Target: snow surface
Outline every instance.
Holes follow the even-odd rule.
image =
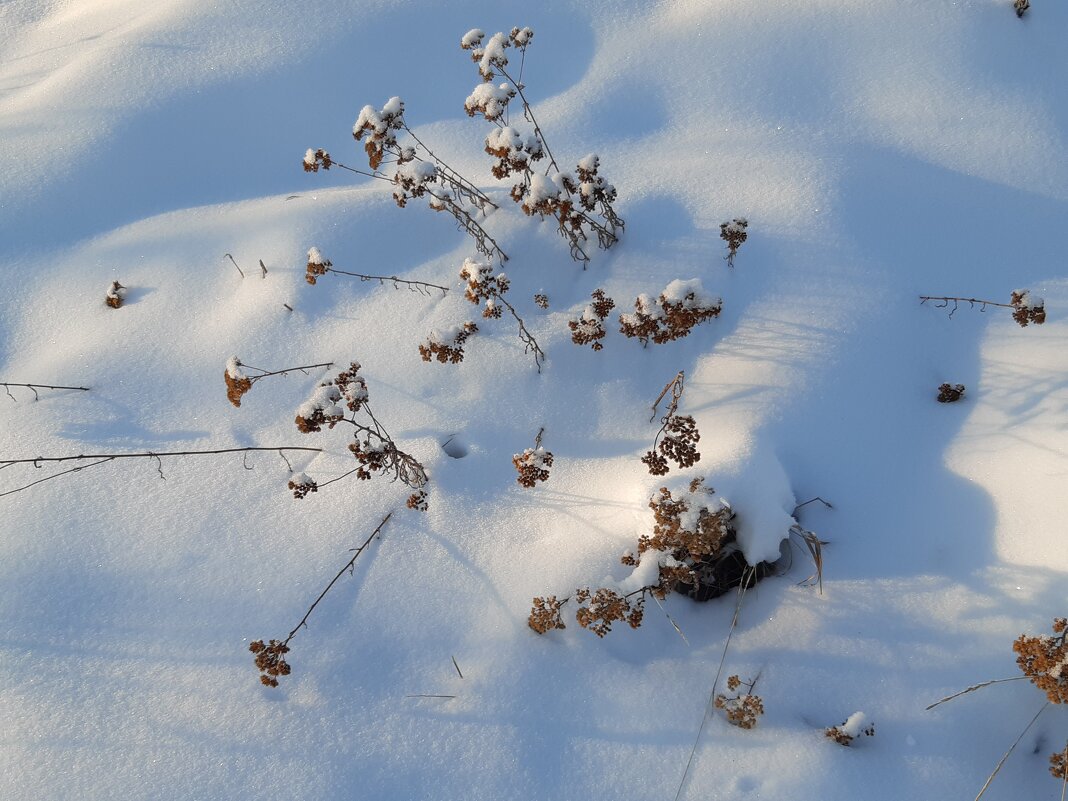
[[[751,732],[713,714],[704,726],[680,799],[970,799],[1043,701],[1027,681],[988,687],[926,712],[924,706],[978,681],[1017,674],[1010,642],[1021,632],[1046,633],[1054,615],[1065,615],[1068,519],[1068,4],[1038,1],[1021,21],[1008,0],[17,0],[0,6],[0,381],[90,386],[90,392],[14,388],[0,422],[3,458],[299,445],[323,451],[117,460],[0,497],[0,799],[674,799],[712,691],[738,598],[696,604],[670,595],[641,626],[597,639],[566,614],[568,628],[539,637],[525,625],[532,598],[582,586],[630,586],[662,555],[645,553],[636,574],[618,562],[651,529],[650,495],[668,482],[703,476],[730,503],[749,558],[775,556],[797,502],[799,523],[826,541],[822,595],[805,553],[744,595],[723,673],[759,678],[766,713]],[[454,330],[471,313],[458,274],[472,241],[426,207],[396,208],[390,186],[337,170],[306,174],[297,162],[320,142],[347,165],[366,166],[348,131],[363,103],[405,97],[405,121],[435,152],[502,207],[480,221],[508,254],[509,298],[548,357],[540,375],[509,319],[481,321],[460,365],[424,364],[416,351],[426,332]],[[475,26],[538,31],[522,63],[524,84],[561,167],[596,150],[627,231],[583,271],[550,221],[527,217],[509,198],[483,149],[491,124],[465,115]],[[234,353],[269,371],[299,364],[362,361],[369,405],[400,446],[431,472],[427,513],[405,508],[409,487],[354,477],[322,486],[354,466],[342,428],[302,436],[292,422],[330,370],[260,381],[237,409],[228,404],[218,367]],[[645,349],[617,333],[618,312],[671,281],[694,278],[725,303],[686,339]],[[1046,759],[1068,739],[1068,715],[1050,707],[1028,733],[984,796],[987,801],[1060,798]],[[657,480],[639,463],[656,432],[649,405],[679,369],[687,372],[679,413],[693,415],[701,433],[701,462]],[[394,516],[290,642],[293,673],[272,690],[258,684],[248,643],[285,635],[388,512]],[[1006,300],[1014,286],[1044,298],[1048,321],[1019,328],[1008,309],[934,309],[921,293]],[[450,286],[427,295],[338,275],[310,286],[303,280],[313,243],[350,269]],[[574,346],[566,324],[596,288],[617,300],[601,352]],[[550,481],[524,490],[510,461],[543,426]],[[822,731],[862,708],[879,729],[862,749],[842,749]],[[0,494],[66,468],[15,464],[0,471]],[[739,216],[749,221],[731,272],[718,226]],[[122,310],[107,309],[101,291],[116,279],[128,288]],[[293,472],[321,486],[301,501],[285,488]],[[968,387],[964,402],[934,400],[942,382]],[[537,192],[557,196],[539,161]],[[529,124],[512,112],[510,124],[529,138]]]

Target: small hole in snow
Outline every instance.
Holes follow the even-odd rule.
[[[468,447],[462,438],[458,435],[452,435],[442,442],[442,448],[449,457],[455,459],[461,459],[467,456],[469,452]]]

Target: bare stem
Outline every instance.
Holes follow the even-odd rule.
[[[995,684],[1017,681],[1029,678],[1023,675],[1013,677],[986,681],[969,687],[956,693],[945,697],[926,707],[924,711],[928,711],[943,703],[954,699],[963,695],[986,687]]]
[[[985,312],[987,306],[1001,307],[1006,308],[1017,308],[1010,304],[1006,304],[987,300],[972,298],[945,296],[920,296],[921,305],[934,300],[936,308],[947,308],[952,302],[953,306],[949,314],[950,318],[956,312],[960,303],[966,302],[973,308],[978,304],[980,308],[980,312]]]
[[[977,795],[974,801],[978,801],[982,797],[1005,762],[1038,718],[1049,706],[1050,702],[1046,701],[1023,730],[998,763]]]
[[[230,253],[226,253],[223,258],[229,258],[230,260],[238,271],[242,278],[246,277],[244,273],[234,258]]]
[[[533,125],[536,134],[544,147],[551,166],[556,172],[560,172],[547,141],[534,115],[530,104],[524,93],[524,85],[519,81],[514,80],[504,68],[498,67],[501,73],[515,88],[520,98],[523,105],[525,118]],[[525,50],[524,52],[524,64],[525,62]]]
[[[534,356],[538,372],[541,373],[542,360],[545,360],[545,354],[542,350],[533,336],[526,327],[524,323],[512,305],[498,293],[495,296],[496,300],[503,304],[513,316],[517,323],[519,328],[519,336],[524,345],[524,352],[532,352]]]
[[[260,379],[272,376],[281,375],[286,375],[292,372],[299,371],[304,372],[310,369],[328,367],[333,366],[333,363],[323,363],[300,366],[282,369],[283,370],[270,371],[248,365],[238,361],[238,366],[260,371],[259,375],[250,377],[251,382],[254,383]]]
[[[88,387],[63,386],[26,383],[0,382],[0,386],[4,387],[6,393],[13,401],[18,401],[11,393],[9,387],[19,387],[28,388],[35,394],[35,400],[39,400],[39,395],[37,390],[41,389],[60,390],[66,390],[89,391]]]
[[[363,274],[341,270],[328,266],[325,271],[331,273],[359,278],[363,281],[378,281],[381,285],[391,281],[394,287],[399,289],[402,285],[408,287],[411,291],[430,296],[430,289],[439,290],[443,296],[449,291],[448,287],[421,281],[402,279],[396,276],[384,276]]]
[[[23,458],[0,460],[0,468],[18,464],[32,464],[37,467],[46,462],[63,462],[81,460],[100,459],[111,460],[115,459],[152,458],[198,455],[208,455],[265,451],[281,453],[285,451],[298,451],[322,453],[324,449],[320,448],[289,446],[274,447],[248,447],[221,449],[179,451],[161,452],[130,452],[111,454],[81,454],[73,456]]]
[[[352,558],[343,566],[311,605],[301,620],[288,635],[282,645],[287,645],[301,628],[305,626],[308,619],[316,607],[342,575],[347,571],[352,572],[355,562],[378,534],[392,516],[392,511],[386,515],[378,526],[364,542],[356,549]]]

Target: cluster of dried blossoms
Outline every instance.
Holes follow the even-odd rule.
[[[236,356],[232,356],[227,360],[224,376],[228,400],[236,407],[240,407],[243,396],[248,393],[257,381],[273,376],[284,375],[296,371],[305,372],[310,369],[325,367],[331,367],[333,363],[321,363],[287,368],[280,370],[270,371],[243,364]],[[254,374],[247,372],[252,370]]]
[[[295,419],[296,427],[303,433],[320,432],[324,426],[330,429],[340,423],[347,423],[355,428],[354,441],[347,446],[359,465],[354,471],[358,479],[367,480],[375,474],[388,475],[414,489],[421,489],[429,480],[424,468],[415,458],[398,448],[389,434],[372,412],[368,404],[367,381],[359,374],[360,364],[354,361],[334,378],[317,386],[310,398],[299,407]],[[303,498],[311,491],[300,485],[292,488],[296,498]],[[362,410],[368,421],[363,423],[356,415]]]
[[[106,305],[111,308],[117,309],[122,306],[126,296],[126,287],[121,285],[119,281],[115,280],[111,284],[106,293],[105,298]]]
[[[371,172],[350,167],[332,158],[329,153],[321,149],[308,149],[302,159],[305,172],[316,172],[336,167],[388,182],[393,186],[393,197],[398,206],[405,207],[410,199],[425,198],[433,211],[448,211],[460,228],[472,236],[478,251],[503,263],[508,257],[477,220],[497,207],[485,193],[442,161],[413,133],[404,120],[404,102],[398,97],[391,97],[382,108],[363,106],[353,127],[353,138],[363,144]],[[403,132],[414,143],[402,145],[398,138]],[[390,174],[382,173],[381,168],[388,163],[395,166]]]
[[[1025,14],[1030,8],[1030,4],[1029,0],[1014,0],[1014,9],[1018,18],[1023,18]]]
[[[461,279],[466,283],[465,298],[473,304],[483,306],[482,317],[488,319],[501,319],[503,309],[507,310],[516,322],[520,341],[524,344],[524,353],[532,353],[539,373],[545,355],[535,339],[514,307],[504,296],[510,287],[509,279],[504,272],[494,273],[493,265],[466,258],[459,273]]]
[[[519,51],[523,63],[534,34],[533,29],[514,27],[509,34],[497,33],[487,39],[482,29],[471,29],[461,39],[461,48],[469,52],[478,69],[481,80],[464,102],[465,112],[470,116],[482,116],[497,127],[485,139],[485,152],[496,160],[491,170],[498,179],[515,178],[509,195],[530,216],[551,217],[557,221],[559,233],[569,242],[572,258],[585,264],[590,260],[584,246],[590,235],[596,235],[599,247],[606,250],[616,243],[625,223],[615,212],[616,189],[599,174],[599,157],[593,153],[579,161],[573,173],[562,171],[553,156],[524,92],[522,68],[514,78],[509,72],[508,49],[513,48]],[[518,96],[523,108],[523,115],[534,131],[525,135],[508,124],[509,103]],[[535,162],[547,160],[544,172],[535,171]],[[499,75],[505,81],[495,83]]]
[[[1063,751],[1056,752],[1050,756],[1049,760],[1050,764],[1050,772],[1053,777],[1064,781],[1068,781],[1068,744],[1067,742]]]
[[[722,310],[722,300],[705,292],[699,279],[672,281],[656,299],[644,293],[635,300],[635,313],[620,315],[620,331],[628,337],[637,338],[646,347],[650,340],[659,345],[687,336],[694,326],[718,316]]]
[[[960,401],[965,393],[965,386],[959,383],[954,385],[947,383],[943,383],[938,387],[939,393],[936,399],[942,403],[950,403]]]
[[[418,350],[423,361],[428,362],[434,359],[443,364],[448,363],[457,364],[463,361],[464,355],[464,345],[469,337],[478,331],[477,325],[472,321],[468,321],[445,332],[437,330],[432,331],[424,344],[419,345]]]
[[[1019,289],[1011,292],[1010,304],[1013,309],[1013,318],[1022,328],[1031,323],[1038,325],[1045,323],[1046,315],[1043,298],[1034,296],[1026,289]]]
[[[544,293],[536,293],[533,298],[535,305],[544,310],[549,309],[549,297]]]
[[[1068,618],[1054,618],[1052,625],[1053,636],[1041,636],[1037,637],[1021,635],[1013,642],[1013,650],[1017,655],[1017,665],[1033,684],[1046,693],[1050,703],[1059,704],[1068,703],[1068,625]]]
[[[331,261],[323,256],[317,247],[312,247],[308,250],[307,257],[307,262],[305,279],[308,284],[315,285],[318,277],[326,274],[332,266]]]
[[[318,492],[318,485],[316,481],[312,479],[302,472],[291,474],[291,476],[287,484],[288,489],[292,491],[295,498],[302,499],[311,493]]]
[[[267,645],[261,640],[256,640],[249,645],[249,649],[255,656],[255,666],[261,672],[260,681],[264,686],[278,687],[278,677],[290,675],[291,671],[290,665],[285,661],[284,655],[289,653],[288,640],[282,641],[271,639]]]
[[[517,482],[525,488],[532,488],[539,482],[543,482],[549,480],[549,469],[553,464],[553,454],[542,447],[541,442],[544,428],[537,433],[534,448],[527,448],[520,454],[514,454],[512,461],[518,473]]]
[[[738,675],[731,675],[727,681],[728,689],[737,694],[729,697],[724,694],[717,694],[714,701],[715,707],[724,711],[729,723],[740,728],[751,729],[755,727],[760,716],[764,714],[764,710],[762,698],[751,693],[755,682],[742,682]],[[744,684],[748,689],[749,693],[737,693],[738,688]]]
[[[669,471],[669,459],[681,468],[690,467],[700,460],[701,456],[695,447],[701,438],[693,416],[677,414],[678,404],[684,389],[684,372],[680,371],[674,379],[666,385],[653,406],[655,418],[657,406],[667,393],[671,392],[671,401],[666,413],[661,419],[661,427],[654,439],[654,445],[641,459],[652,475],[666,475]]]
[[[873,722],[866,725],[866,717],[861,711],[852,715],[845,721],[839,725],[830,727],[824,730],[825,736],[840,745],[848,747],[860,736],[874,737],[875,733],[875,726]]]
[[[602,289],[596,289],[591,295],[592,302],[586,305],[579,318],[569,321],[568,326],[572,333],[571,338],[573,343],[579,345],[590,344],[594,352],[604,349],[601,340],[605,337],[606,333],[603,323],[615,305],[615,301],[606,296]]]
[[[726,242],[728,249],[728,254],[724,257],[729,267],[733,268],[734,264],[734,258],[739,248],[747,239],[747,230],[748,222],[746,218],[735,218],[729,222],[725,222],[720,225],[721,232],[720,237]]]
[[[406,502],[407,508],[417,511],[428,511],[428,497],[425,490],[419,490],[409,496]]]
[[[673,590],[703,601],[727,591],[715,570],[717,561],[736,535],[730,524],[734,513],[725,501],[708,499],[713,490],[703,488],[703,479],[696,479],[689,484],[689,498],[674,498],[669,490],[663,488],[648,503],[654,512],[653,535],[639,537],[637,558],[629,551],[620,559],[623,564],[634,567],[646,559],[656,559],[657,581],[625,594],[603,587],[592,591],[588,588],[577,589],[573,595],[559,600],[554,596],[534,597],[528,624],[536,633],[565,628],[560,609],[572,598],[577,602],[576,622],[601,637],[610,631],[613,622],[624,621],[633,628],[639,627],[643,620],[645,602],[650,596],[663,601]]]

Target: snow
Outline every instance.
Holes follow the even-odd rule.
[[[1018,674],[1011,642],[1065,614],[1068,518],[1068,5],[1038,2],[1021,21],[1009,2],[16,2],[0,10],[0,381],[90,386],[89,393],[12,388],[0,419],[2,457],[307,447],[321,450],[124,459],[76,471],[0,497],[0,798],[275,799],[873,799],[972,798],[1044,699],[1028,681],[989,686],[929,710],[925,706],[968,685]],[[674,594],[600,640],[576,624],[572,603],[564,629],[537,636],[525,624],[533,596],[640,586],[657,573],[663,554],[644,552],[636,570],[618,557],[651,531],[650,495],[700,476],[730,503],[743,555],[776,560],[778,575],[701,605]],[[540,375],[510,318],[480,320],[461,364],[424,364],[416,348],[435,329],[444,343],[472,313],[456,269],[465,259],[484,260],[453,218],[415,203],[401,209],[394,186],[337,169],[304,173],[309,142],[364,170],[365,154],[348,129],[403,113],[414,134],[500,206],[474,216],[509,255],[507,296],[547,356]],[[495,178],[484,145],[531,153],[531,125],[512,109],[512,133],[462,108],[474,80],[472,58],[518,77],[520,52],[470,25],[537,29],[521,77],[547,144],[560,167],[597,165],[618,190],[621,241],[576,265],[555,220],[527,216]],[[367,394],[376,419],[430,474],[426,513],[405,507],[412,488],[378,476],[325,483],[353,468],[351,425],[304,435],[293,425],[297,408],[345,412],[342,400]],[[1068,739],[1067,710],[1052,705],[1024,737],[984,796],[989,801],[1060,797],[1047,757]],[[657,435],[650,406],[665,383],[685,371],[679,414],[694,416],[702,459],[690,469],[652,477],[639,460]],[[723,298],[723,311],[685,338],[645,348],[617,331],[635,299],[654,317],[660,288],[672,297]],[[276,690],[259,685],[250,640],[284,636],[389,512],[391,519],[290,642],[293,673]],[[360,359],[365,383],[320,390],[321,370],[263,378],[236,409],[227,401],[219,364],[273,368]],[[714,709],[697,738],[716,673],[756,677],[766,712],[752,731],[738,731]],[[566,323],[602,288],[615,300],[602,351],[575,346]],[[1007,309],[919,305],[919,294],[1008,300],[1014,288],[1049,318],[1022,329]],[[343,276],[305,283],[305,260],[445,286],[428,295]],[[544,426],[550,479],[517,486],[512,460]],[[0,494],[75,465],[29,464],[0,469]],[[807,551],[783,542],[795,522],[825,542],[821,592]],[[840,748],[822,734],[843,721],[879,725],[863,748]],[[731,272],[720,223],[746,218],[748,235]],[[533,166],[532,197],[562,196],[548,158]],[[937,404],[941,382],[967,385],[966,403]],[[100,297],[114,280],[129,288],[118,312]],[[320,488],[300,500],[285,483],[303,476]]]

